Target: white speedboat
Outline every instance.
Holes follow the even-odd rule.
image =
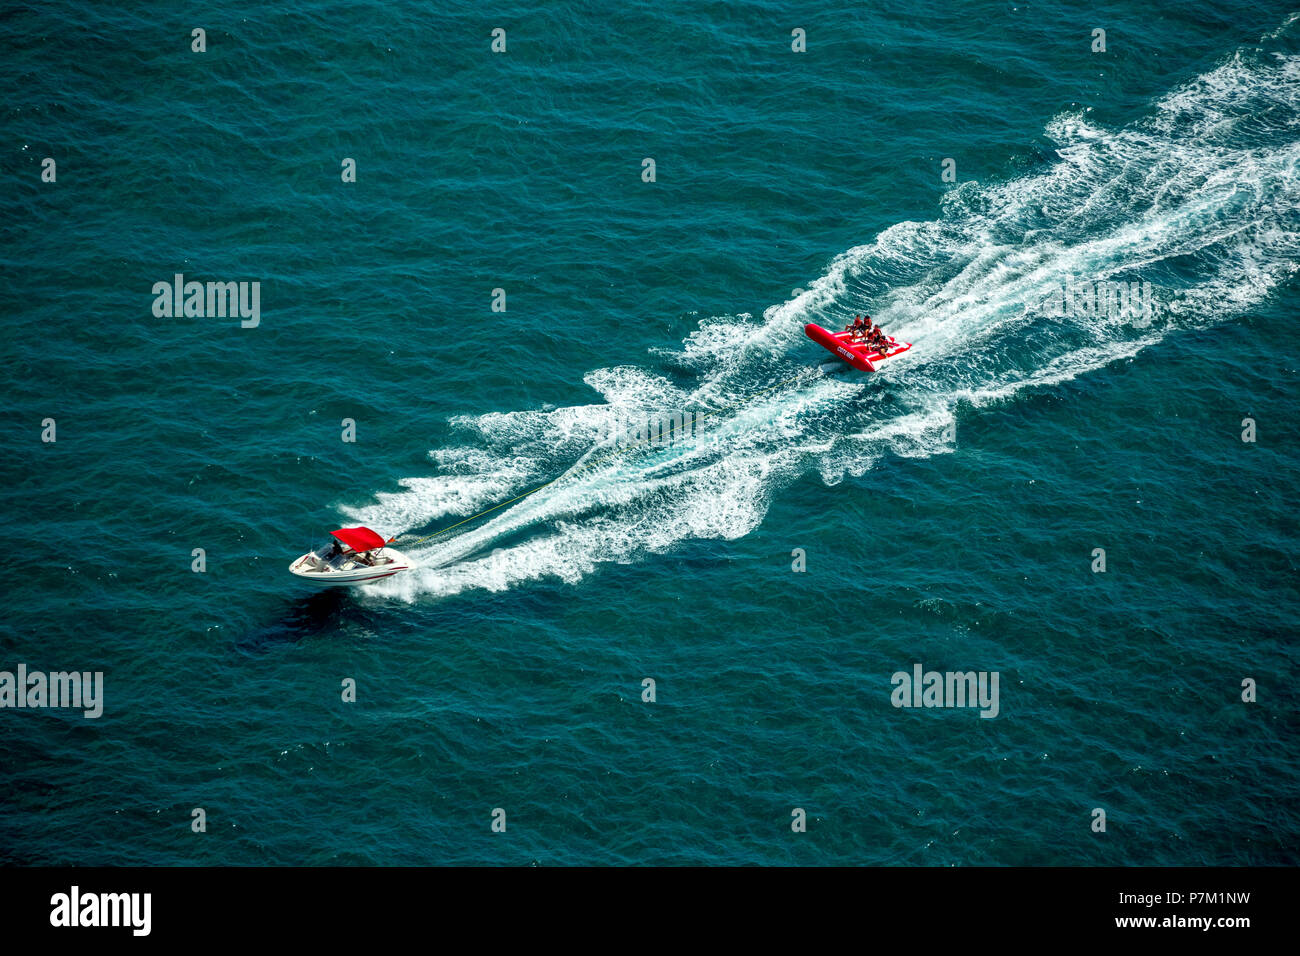
[[[330,547],[310,552],[298,558],[288,567],[291,573],[303,580],[322,587],[357,586],[380,580],[409,569],[413,564],[400,552],[387,546],[387,541],[367,527],[337,529],[331,533],[336,542]]]

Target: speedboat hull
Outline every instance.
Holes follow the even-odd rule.
[[[387,547],[368,553],[368,558],[355,554],[346,554],[330,557],[311,552],[300,557],[290,565],[289,571],[302,581],[318,587],[350,587],[370,584],[393,576],[411,568],[413,563],[402,553],[394,549]]]

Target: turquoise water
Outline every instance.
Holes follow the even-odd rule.
[[[0,858],[11,864],[1294,864],[1297,860],[1297,520],[1296,264],[1300,257],[1300,23],[1278,4],[885,4],[855,12],[773,4],[548,5],[547,9],[299,2],[117,9],[65,3],[5,17],[1,302],[6,320],[4,497],[11,559],[0,669],[104,671],[104,714],[0,710]],[[308,594],[286,573],[289,562],[344,522],[415,540],[552,480],[537,494],[407,549],[420,568],[364,592]],[[863,310],[914,348],[873,377],[838,372],[801,331]],[[891,707],[892,673],[928,669],[999,673],[1000,713]],[[178,273],[200,281],[260,281],[260,319],[154,316],[152,287]],[[1050,309],[1054,290],[1109,281],[1149,283],[1158,306],[1146,319]],[[673,411],[709,416],[680,439],[612,456],[624,428]],[[192,808],[207,810],[208,833],[190,832]]]

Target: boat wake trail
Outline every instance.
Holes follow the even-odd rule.
[[[663,367],[695,373],[689,387],[650,368],[622,367],[591,371],[584,379],[604,400],[592,405],[457,418],[464,444],[430,452],[437,474],[401,480],[402,489],[347,513],[360,524],[425,534],[561,476],[542,491],[410,550],[420,568],[369,589],[374,596],[415,601],[551,577],[574,583],[603,563],[635,561],[694,539],[736,539],[758,526],[775,494],[810,471],[830,485],[864,473],[885,455],[928,456],[951,449],[946,434],[958,407],[1003,401],[1029,388],[1053,386],[1132,354],[1178,331],[1224,322],[1258,302],[1293,273],[1300,258],[1300,54],[1285,28],[1155,102],[1145,119],[1117,131],[1099,128],[1083,113],[1058,116],[1045,131],[1057,155],[1014,180],[992,185],[966,183],[948,193],[934,222],[902,222],[837,258],[809,290],[763,314],[706,319],[676,350],[658,356]],[[874,376],[827,375],[817,370],[818,350],[803,337],[805,321],[836,328],[846,315],[869,308],[898,340],[916,343],[910,357]],[[619,433],[673,414],[692,416],[666,440],[617,454]]]

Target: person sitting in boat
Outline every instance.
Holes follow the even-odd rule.
[[[855,316],[853,321],[845,325],[844,330],[852,335],[856,334],[861,328],[862,324],[861,316]]]
[[[328,560],[336,557],[342,553],[342,549],[340,544],[336,539],[333,543],[332,547],[326,556]]]
[[[871,330],[870,317],[855,317],[854,325],[850,328],[852,339],[859,342],[864,341],[870,336]]]

